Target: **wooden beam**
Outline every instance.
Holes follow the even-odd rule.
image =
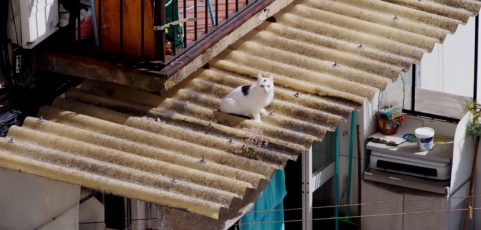
[[[288,6],[294,0],[278,0],[274,1],[271,0],[267,1],[258,1],[258,4],[253,4],[247,9],[242,10],[239,15],[219,26],[214,32],[204,39],[200,41],[190,49],[186,51],[170,64],[160,71],[161,76],[169,79],[169,84],[165,84],[167,88],[171,88],[197,70],[206,64],[230,45],[234,43],[261,24],[268,18],[272,16]]]
[[[41,53],[38,58],[39,62],[39,70],[49,72],[79,77],[105,81],[128,86],[154,92],[160,92],[166,89],[166,79],[161,76],[158,72],[152,71],[145,71],[113,64],[105,61],[100,61],[91,56],[81,56],[67,55],[52,53]]]

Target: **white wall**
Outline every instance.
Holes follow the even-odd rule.
[[[420,78],[421,88],[440,91],[462,96],[473,97],[474,57],[475,48],[474,44],[475,22],[475,18],[470,18],[466,25],[459,26],[455,35],[448,35],[444,45],[437,45],[431,54],[426,55],[421,62],[420,71]],[[478,82],[477,89],[478,93],[477,100],[481,100],[481,81],[481,69],[478,68]],[[478,32],[478,65],[481,66],[480,54],[481,34],[481,28]],[[481,229],[481,217],[475,218],[475,229]],[[477,185],[476,192],[477,196],[481,190],[481,179],[476,179]],[[481,170],[479,166],[481,161],[478,158],[478,170],[477,174],[481,176]],[[481,211],[477,210],[475,214],[480,215]],[[478,198],[477,203],[481,202]]]
[[[346,200],[348,167],[349,157],[349,144],[350,138],[351,116],[347,121],[339,124],[339,152],[340,156],[339,163],[339,180],[340,202],[342,204],[347,204]],[[376,128],[375,115],[378,109],[378,95],[376,94],[372,101],[366,103],[357,111],[356,120],[356,124],[360,124],[361,156],[361,174],[364,169],[365,162],[364,160],[365,152],[364,147],[366,138],[376,132]],[[355,137],[354,141],[351,182],[350,204],[356,204],[360,203],[357,198],[358,182],[357,143],[357,138]],[[351,206],[350,211],[350,215],[357,215],[357,206]],[[344,211],[344,207],[339,210]],[[354,131],[357,132],[355,127]]]
[[[425,89],[444,92],[457,95],[472,97],[473,93],[474,63],[474,32],[475,18],[471,17],[466,25],[460,25],[455,34],[447,36],[443,44],[436,44],[432,52],[424,55],[420,63],[420,72],[419,87]]]

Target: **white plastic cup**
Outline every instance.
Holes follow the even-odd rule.
[[[433,129],[429,127],[420,127],[415,130],[415,134],[417,141],[417,145],[420,151],[428,151],[432,149],[434,145],[433,142],[433,140],[435,133]]]

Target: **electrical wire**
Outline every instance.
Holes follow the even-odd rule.
[[[467,208],[459,208],[457,209],[439,209],[420,211],[403,212],[385,213],[372,214],[360,215],[356,215],[337,217],[328,217],[307,219],[303,219],[283,220],[276,221],[254,222],[238,223],[237,226],[246,225],[268,224],[285,223],[299,222],[310,221],[324,221],[329,220],[344,219],[348,218],[352,219],[365,218],[379,217],[394,216],[409,215],[418,214],[416,215],[423,214],[445,212],[453,212],[466,211],[471,210]],[[127,219],[124,221],[142,221],[159,220],[159,217],[155,217],[153,218],[137,218]],[[85,222],[79,223],[79,225],[98,224],[106,223],[103,221],[93,221],[91,222]],[[481,210],[481,207],[471,208],[473,210]]]
[[[309,209],[319,209],[339,207],[350,207],[354,206],[375,205],[389,204],[398,203],[403,203],[407,200],[398,201],[373,202],[350,204],[338,205],[334,205],[314,206]],[[361,215],[349,216],[337,217],[338,219],[349,218],[357,218],[395,215],[420,214],[420,212],[413,211],[415,212],[393,213],[385,213],[377,214]],[[281,209],[263,210],[249,211],[245,214],[253,213],[268,212],[295,211],[302,210],[302,208],[289,208],[287,209]],[[439,209],[422,211],[421,213],[437,212],[446,211],[464,211],[469,210],[465,208],[463,209]],[[449,197],[445,200],[455,199],[476,198],[481,198],[481,193],[476,195],[468,196],[455,196]],[[408,199],[407,201],[413,202],[414,201],[434,201],[440,199],[431,197],[430,198]],[[156,220],[160,219],[157,217],[153,218],[148,218],[128,219],[128,221],[137,221]],[[95,224],[104,223],[104,221],[94,221],[90,222],[83,222],[78,224]],[[325,218],[317,218],[311,220],[332,220],[336,219],[336,217],[329,217]],[[481,206],[477,208],[473,208],[473,210],[481,210]],[[293,222],[303,220],[287,220]]]
[[[398,203],[402,203],[406,201],[401,200],[397,201],[372,202],[361,203],[351,204],[334,205],[314,206],[309,209],[321,209],[339,207],[352,207],[356,206],[373,205],[389,204]],[[283,209],[261,210],[249,211],[245,213],[247,214],[251,213],[266,212],[274,212],[287,211],[291,211],[302,210],[302,208],[291,208],[289,209]],[[477,195],[468,196],[450,197],[445,200],[455,199],[476,198],[481,198],[481,194]],[[407,201],[434,201],[440,199],[438,198],[421,198],[417,199],[408,199]]]
[[[320,221],[340,219],[368,218],[373,217],[379,217],[394,216],[405,215],[422,214],[442,212],[452,212],[463,211],[467,211],[470,209],[464,208],[460,209],[440,209],[425,211],[400,212],[396,213],[383,213],[375,214],[361,215],[357,215],[341,217],[334,217],[318,218],[306,219],[284,220],[275,221],[255,222],[239,223],[238,226],[247,225],[269,224],[284,223],[300,222],[309,221]],[[481,210],[481,206],[476,208],[470,208],[473,210]]]

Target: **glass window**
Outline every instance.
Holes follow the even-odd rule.
[[[421,62],[400,78],[402,83],[397,82],[393,85],[402,85],[403,96],[397,96],[397,101],[404,99],[404,109],[419,115],[427,116],[455,121],[463,116],[465,112],[464,107],[467,99],[473,97],[474,93],[475,47],[475,18],[471,18],[466,25],[460,25],[457,30],[455,35],[448,35],[443,44],[436,44],[432,52],[424,56]],[[413,80],[415,82],[414,93],[412,91]],[[414,100],[410,99],[414,95]]]

